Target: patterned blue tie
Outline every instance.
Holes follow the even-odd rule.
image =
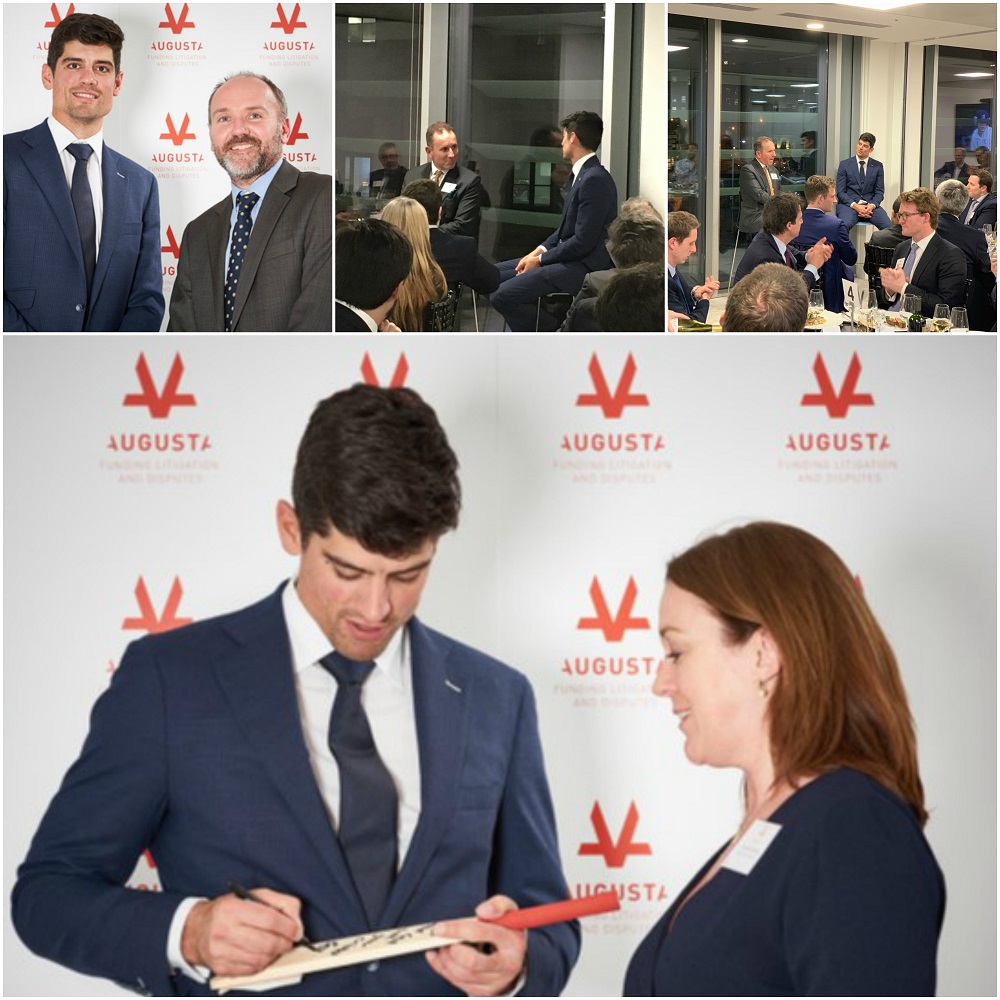
[[[233,230],[230,254],[226,278],[224,300],[225,332],[232,332],[234,312],[237,288],[245,253],[247,249],[252,227],[251,213],[259,198],[258,194],[251,192],[237,195],[237,215]]]
[[[906,278],[910,279],[918,249],[916,242],[911,242],[911,247],[903,268]],[[900,311],[902,306],[903,296],[901,292],[895,303],[891,306],[889,311]]]
[[[85,143],[71,143],[66,148],[76,159],[72,180],[71,195],[80,235],[88,293],[91,289],[96,263],[96,220],[92,193],[87,174],[88,161],[93,152],[92,146]]]

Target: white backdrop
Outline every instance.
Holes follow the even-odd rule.
[[[107,145],[154,173],[159,185],[164,296],[168,311],[184,226],[230,193],[230,180],[211,152],[207,123],[208,96],[224,76],[245,70],[269,76],[285,94],[293,130],[283,156],[299,169],[332,174],[332,8],[330,4],[246,3],[3,4],[3,133],[30,128],[51,114],[51,93],[42,87],[41,72],[55,20],[73,12],[97,13],[113,19],[124,31],[122,89],[103,125]]]
[[[420,613],[427,622],[524,670],[535,686],[567,877],[574,893],[611,885],[623,896],[623,913],[585,922],[583,955],[567,991],[575,995],[618,995],[631,950],[674,894],[738,823],[738,774],[690,766],[668,707],[648,691],[659,652],[654,624],[665,559],[707,530],[741,518],[790,520],[828,541],[857,573],[899,656],[917,722],[931,820],[927,832],[948,880],[949,901],[940,954],[942,995],[996,995],[996,341],[992,338],[800,338],[240,338],[4,338],[5,381],[4,884],[7,894],[43,810],[84,737],[90,704],[104,688],[127,642],[142,632],[230,610],[259,598],[295,568],[274,537],[273,503],[288,494],[295,446],[316,400],[369,374],[384,384],[397,373],[435,406],[461,460],[465,502],[461,527],[444,541]],[[116,989],[37,960],[18,943],[7,916],[4,930],[5,996],[100,996]],[[136,881],[156,886],[156,871],[143,864]]]

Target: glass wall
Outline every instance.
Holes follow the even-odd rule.
[[[706,163],[714,167],[717,161],[706,149],[705,80],[707,60],[707,36],[704,21],[680,16],[670,16],[668,23],[668,99],[669,103],[668,146],[669,211],[686,211],[696,216],[703,225],[706,221],[705,206]],[[700,284],[707,271],[705,264],[705,241],[702,237],[698,243],[698,250],[681,269],[694,284]],[[724,148],[721,153],[721,170],[727,178],[732,169],[732,155]]]
[[[559,227],[564,197],[572,181],[571,167],[562,157],[560,120],[575,110],[601,111],[604,94],[604,4],[571,3],[483,4],[451,4],[449,32],[448,119],[457,129],[461,164],[480,173],[485,194],[479,243],[480,252],[497,261],[522,256]]]
[[[422,130],[418,122],[422,39],[422,4],[397,4],[385,3],[335,4],[336,37],[335,142],[337,216],[368,216],[378,209],[380,200],[400,192],[404,172],[415,164],[423,146]]]

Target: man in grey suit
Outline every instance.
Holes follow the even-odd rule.
[[[265,76],[239,73],[218,84],[209,99],[209,128],[213,153],[232,180],[231,194],[190,223],[183,234],[176,281],[171,298],[168,332],[306,332],[332,331],[332,176],[300,171],[282,159],[282,149],[290,134],[287,105],[281,90]]]
[[[741,168],[739,181],[740,193],[740,211],[738,227],[740,233],[751,237],[762,229],[762,212],[764,204],[772,197],[780,191],[780,177],[772,168],[775,158],[775,143],[768,136],[760,136],[754,140],[754,159]]]

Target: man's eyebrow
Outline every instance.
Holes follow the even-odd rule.
[[[342,558],[328,552],[324,554],[329,561],[340,568],[363,575],[372,575],[372,571],[357,566]],[[420,563],[391,572],[388,576],[395,576],[406,575],[418,572],[424,569],[431,564],[433,559],[429,558]]]
[[[84,57],[69,55],[65,55],[59,60],[61,63],[68,62],[82,62],[86,61]],[[113,61],[105,59],[94,60],[94,65],[100,65],[113,66]]]
[[[266,105],[252,105],[245,108],[246,111],[259,110],[267,110]],[[233,110],[227,107],[213,109],[212,115],[225,111],[226,112]]]

